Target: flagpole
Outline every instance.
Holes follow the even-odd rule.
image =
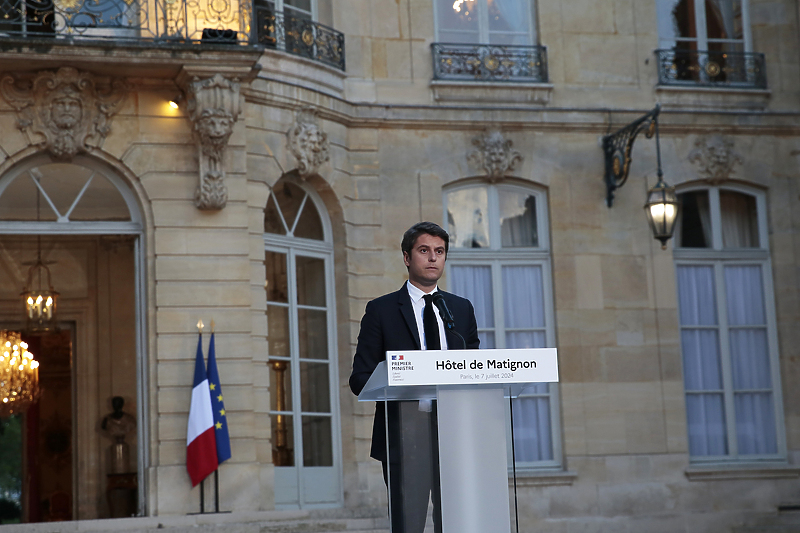
[[[204,491],[204,479],[200,484],[200,512],[201,514],[205,512]],[[198,332],[200,339],[201,344],[202,342],[202,335],[204,327],[204,323],[203,323],[202,319],[199,319],[196,326],[197,326]]]
[[[219,514],[219,465],[214,472],[215,502],[215,512]],[[212,336],[215,331],[215,322],[213,318],[210,323]]]

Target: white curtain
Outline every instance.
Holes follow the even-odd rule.
[[[727,455],[722,374],[720,360],[713,265],[697,266],[679,266],[677,270],[681,332],[681,343],[683,358],[690,456]]]
[[[727,436],[725,407],[714,269],[713,265],[682,265],[677,268],[680,319],[690,454],[694,456],[725,455],[730,453]],[[725,266],[724,271],[724,290],[727,303],[728,333],[734,400],[734,416],[736,428],[738,455],[777,453],[777,442],[772,397],[770,370],[760,266]]]
[[[503,308],[506,332],[505,341],[507,348],[546,347],[544,296],[542,267],[538,265],[512,265],[502,267]],[[526,396],[513,401],[514,427],[514,443],[517,462],[529,462],[553,460],[550,410],[550,394],[548,384],[536,384]],[[496,327],[493,306],[492,275],[491,267],[486,265],[452,265],[450,281],[453,292],[470,300],[474,306],[479,329]],[[495,348],[494,334],[488,331],[479,331],[482,348]]]
[[[541,265],[514,265],[502,267],[503,300],[506,329],[506,348],[539,348],[546,347],[544,296],[544,291]],[[516,460],[520,462],[553,460],[550,412],[549,384],[538,384],[525,396],[513,400],[514,422],[514,441]]]
[[[539,246],[536,215],[536,197],[532,195],[525,195],[509,191],[498,191],[501,214],[500,228],[501,232],[501,244],[503,248],[512,247],[535,247]]]
[[[490,331],[480,331],[486,328],[494,328],[495,322],[494,317],[491,266],[478,265],[453,265],[451,269],[451,285],[453,293],[466,298],[472,303],[475,310],[476,319],[479,330],[480,348],[495,348],[494,332]]]
[[[707,8],[706,13],[706,17],[709,22],[709,39],[742,39],[742,11],[741,0],[710,0],[705,3]],[[710,33],[713,26],[711,23],[712,19],[719,23],[719,33]]]
[[[724,248],[747,248],[759,246],[758,240],[755,199],[751,196],[731,191],[720,191],[721,228]]]
[[[777,445],[773,405],[772,386],[766,327],[766,318],[762,288],[761,267],[756,265],[726,266],[724,270],[727,299],[727,311],[730,328],[731,362],[734,391],[738,450],[740,454],[768,454],[777,452]]]
[[[504,44],[525,45],[530,44],[529,37],[530,18],[527,13],[525,0],[494,0],[489,2],[487,7],[488,11],[489,39],[490,44]]]
[[[462,2],[454,2],[454,0],[435,0],[437,15],[438,36],[440,42],[455,43],[468,43],[479,44],[479,21],[475,13],[477,6],[477,0],[466,0]],[[454,6],[458,7],[457,11]]]

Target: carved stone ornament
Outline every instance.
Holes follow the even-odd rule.
[[[0,80],[0,92],[5,100],[16,109],[18,117],[17,127],[28,135],[31,144],[44,146],[56,160],[69,161],[78,153],[91,151],[95,147],[100,146],[110,131],[110,120],[125,99],[128,89],[123,80],[103,81],[89,73],[69,67],[63,67],[55,71],[41,71],[32,75],[7,75]],[[94,140],[93,147],[88,144],[90,139]]]
[[[689,161],[697,165],[699,176],[710,184],[717,185],[730,179],[735,163],[742,164],[742,157],[733,150],[734,142],[728,138],[715,134],[698,138],[695,143],[696,148],[689,154]]]
[[[502,132],[498,130],[488,130],[471,141],[476,148],[467,153],[467,159],[470,164],[485,172],[490,181],[495,181],[501,178],[508,172],[516,169],[517,164],[523,160],[520,153],[512,148],[513,142],[505,138]]]
[[[187,106],[193,126],[194,137],[198,147],[199,167],[199,185],[195,194],[195,205],[202,210],[218,210],[224,208],[228,199],[228,193],[225,181],[225,167],[224,162],[227,145],[240,111],[239,97],[240,85],[238,79],[229,80],[217,72],[213,77],[201,80],[197,78],[189,83]]]
[[[311,107],[303,107],[297,113],[295,123],[287,133],[288,144],[291,152],[298,161],[298,174],[304,179],[318,172],[320,166],[329,160],[329,144],[326,133],[319,128],[317,111]]]

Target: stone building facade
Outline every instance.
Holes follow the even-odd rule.
[[[398,245],[404,230],[421,219],[441,223],[453,236],[443,287],[474,300],[485,347],[557,347],[560,384],[540,387],[515,405],[519,452],[516,477],[520,531],[730,532],[793,524],[800,474],[800,361],[800,13],[796,2],[749,0],[723,2],[582,0],[578,2],[389,0],[288,1],[225,5],[239,16],[202,34],[178,28],[173,39],[143,36],[159,16],[156,4],[147,24],[83,29],[74,17],[40,34],[6,22],[0,45],[0,329],[18,329],[25,274],[38,252],[50,266],[64,338],[40,337],[39,351],[63,354],[44,388],[52,393],[28,416],[22,514],[32,521],[99,519],[114,515],[107,441],[99,426],[117,395],[138,422],[128,440],[138,525],[174,521],[200,511],[200,492],[186,474],[186,434],[200,319],[205,323],[204,348],[212,319],[233,455],[219,470],[220,507],[233,513],[203,523],[268,521],[280,511],[327,510],[329,516],[383,516],[387,498],[379,464],[368,458],[374,405],[357,402],[346,385],[366,302],[399,287],[406,277]],[[602,139],[650,111],[660,103],[658,142],[639,134],[632,148],[628,182],[607,206]],[[664,251],[652,237],[642,210],[647,190],[658,181],[657,146],[665,179],[683,201],[676,233]],[[68,440],[68,449],[52,447],[52,434]]]

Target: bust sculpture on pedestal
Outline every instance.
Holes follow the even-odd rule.
[[[101,424],[101,428],[104,434],[114,441],[110,448],[110,456],[109,473],[114,474],[130,473],[129,458],[130,454],[128,445],[125,441],[126,436],[136,429],[136,419],[131,415],[123,411],[124,402],[124,398],[120,396],[116,396],[112,398],[112,404],[113,412],[104,417]]]
[[[109,510],[109,516],[113,518],[135,516],[137,508],[137,479],[135,468],[131,470],[129,446],[125,441],[126,436],[136,429],[136,420],[134,416],[123,411],[124,397],[116,396],[111,399],[113,412],[105,416],[101,423],[101,429],[104,435],[113,440],[109,450],[109,461],[107,479],[106,493]]]

